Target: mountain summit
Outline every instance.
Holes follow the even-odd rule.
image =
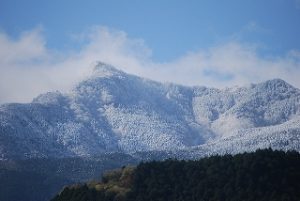
[[[196,157],[213,153],[234,153],[255,150],[259,148],[290,149],[300,150],[300,90],[279,79],[275,79],[245,87],[224,90],[202,87],[189,87],[173,84],[164,84],[127,74],[109,65],[100,62],[95,66],[92,76],[78,83],[70,93],[50,92],[41,95],[28,104],[6,104],[0,106],[0,155],[2,159],[17,158],[48,157],[93,156],[101,153],[114,152],[134,153],[144,151],[165,151],[177,153],[188,150],[188,153]]]
[[[92,76],[95,77],[116,76],[124,75],[125,73],[110,65],[102,62],[97,62],[97,63],[93,69],[93,71]]]

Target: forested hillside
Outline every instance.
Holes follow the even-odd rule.
[[[99,155],[98,157],[88,158],[82,158],[78,157],[59,159],[54,158],[50,159],[38,159],[20,160],[0,161],[0,201],[49,201],[64,186],[79,182],[84,182],[96,178],[100,179],[101,173],[111,169],[120,167],[124,165],[133,164],[138,164],[137,160],[125,154],[111,153],[112,154]]]
[[[229,155],[221,156],[213,156],[196,161],[189,161],[167,160],[160,162],[156,161],[141,163],[136,167],[123,167],[122,169],[111,171],[103,175],[102,182],[91,182],[87,184],[76,185],[67,187],[51,201],[84,201],[88,200],[95,201],[156,201],[187,201],[216,200],[220,201],[281,200],[287,200],[291,201],[300,199],[300,155],[296,152],[289,152],[268,150],[259,150],[253,153],[246,153],[233,156]]]
[[[15,103],[0,105],[0,160],[21,160],[33,158],[50,158],[93,157],[112,152],[131,154],[138,152],[171,151],[175,154],[185,149],[188,156],[198,159],[211,154],[218,154],[222,155],[226,153],[234,154],[253,151],[270,147],[274,149],[300,151],[300,90],[280,79],[274,79],[248,86],[220,89],[201,86],[190,87],[169,83],[160,83],[123,72],[110,65],[100,62],[94,67],[93,73],[85,79],[75,84],[72,90],[63,93],[58,91],[45,93],[38,96],[30,103],[21,104]]]

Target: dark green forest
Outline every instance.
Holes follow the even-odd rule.
[[[70,186],[63,189],[52,201],[160,201],[255,201],[292,201],[300,200],[300,156],[298,152],[290,152],[268,150],[259,150],[253,153],[245,153],[236,155],[212,156],[196,161],[181,161],[170,159],[163,161],[142,162],[136,167],[126,167],[103,174],[101,183],[94,181],[89,183]]]

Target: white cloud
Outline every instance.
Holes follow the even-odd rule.
[[[41,29],[34,29],[34,30],[27,32],[23,32],[18,40],[15,41],[9,38],[6,34],[2,33],[0,33],[0,45],[1,43],[0,52],[1,64],[11,64],[18,63],[22,64],[35,59],[43,59],[46,55],[45,42],[41,36],[40,33]]]
[[[81,49],[77,51],[73,50],[66,52],[54,52],[47,49],[46,42],[40,29],[36,29],[23,33],[18,39],[14,40],[4,33],[0,33],[0,103],[7,102],[28,102],[34,97],[41,93],[48,91],[59,90],[65,91],[69,89],[79,80],[87,76],[91,71],[93,62],[99,60],[111,64],[127,72],[157,80],[162,81],[174,82],[189,85],[202,85],[218,87],[247,84],[253,82],[258,82],[274,78],[281,78],[300,88],[300,52],[296,50],[292,50],[285,55],[276,57],[263,57],[258,54],[259,47],[256,46],[233,41],[218,45],[210,48],[188,53],[175,60],[162,63],[154,62],[151,58],[151,50],[147,47],[142,39],[130,39],[125,32],[111,29],[104,27],[94,27],[84,33],[74,37],[84,43]]]
[[[165,63],[147,63],[148,66],[143,66],[143,74],[153,79],[164,81],[174,82],[186,85],[200,85],[217,87],[221,88],[229,86],[239,85],[243,85],[260,82],[270,79],[277,78],[281,78],[297,87],[300,87],[300,82],[298,78],[300,75],[300,52],[294,50],[289,52],[285,55],[280,57],[275,57],[265,58],[258,55],[258,46],[247,45],[236,42],[228,42],[228,43],[195,52],[191,52],[173,61]]]

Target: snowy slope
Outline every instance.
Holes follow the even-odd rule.
[[[57,157],[96,155],[100,153],[111,152],[119,152],[132,153],[138,151],[153,151],[160,150],[165,151],[186,150],[196,155],[214,153],[233,153],[252,150],[269,146],[280,149],[294,149],[299,150],[300,120],[300,90],[279,79],[271,80],[261,83],[239,88],[218,89],[202,87],[188,87],[167,83],[160,83],[124,73],[107,64],[99,63],[95,68],[93,74],[87,79],[77,84],[70,93],[50,92],[40,95],[29,104],[6,104],[0,106],[0,158]]]

